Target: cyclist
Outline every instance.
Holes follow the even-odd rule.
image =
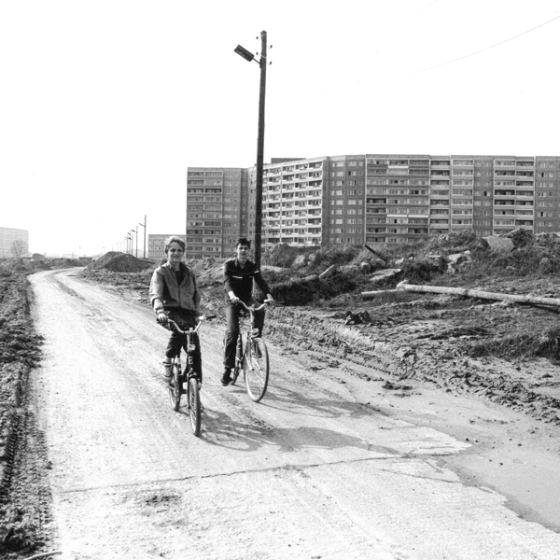
[[[273,303],[274,299],[267,284],[256,265],[253,261],[249,260],[250,242],[247,238],[242,237],[237,240],[236,247],[236,257],[227,260],[224,264],[225,313],[227,323],[223,358],[224,370],[221,383],[224,387],[231,383],[231,370],[235,364],[236,349],[239,332],[239,315],[241,306],[236,303],[240,300],[247,305],[253,305],[257,303],[252,296],[253,280],[266,295],[266,299]],[[264,309],[254,313],[253,331],[255,336],[260,336],[264,325]]]
[[[157,316],[158,323],[166,326],[168,319],[178,322],[183,329],[195,327],[199,314],[200,296],[195,275],[191,269],[182,261],[186,245],[180,237],[170,236],[165,241],[165,251],[167,262],[158,267],[152,275],[149,292],[151,304]],[[166,379],[170,379],[172,375],[171,366],[172,358],[180,352],[181,347],[185,342],[185,337],[170,327],[171,333],[163,362],[163,374]],[[200,345],[198,334],[194,333],[196,349],[193,355],[193,367],[202,376]]]

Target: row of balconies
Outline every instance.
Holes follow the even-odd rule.
[[[301,236],[305,236],[310,239],[314,239],[321,236],[321,231],[292,231],[288,230],[284,231],[272,230],[274,231],[267,231],[264,236],[267,242],[273,243],[288,242],[288,238],[294,235]],[[275,239],[282,239],[282,241],[272,241]]]
[[[272,227],[298,227],[317,226],[321,226],[321,222],[314,221],[300,220],[294,219],[296,220],[283,219],[281,220],[277,219],[269,218],[265,221]]]
[[[520,167],[525,168],[534,168],[534,163],[531,159],[531,161],[498,161],[494,160],[494,167],[499,168],[518,168]]]

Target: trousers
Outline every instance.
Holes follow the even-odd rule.
[[[245,311],[241,306],[227,299],[225,308],[226,322],[226,330],[224,344],[224,351],[223,364],[225,368],[233,368],[235,365],[237,342],[239,335],[239,319],[240,313]],[[257,329],[260,336],[264,326],[265,310],[263,309],[253,314],[253,319],[252,328]],[[259,305],[252,297],[251,300],[244,302],[247,305]]]

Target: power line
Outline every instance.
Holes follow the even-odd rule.
[[[557,16],[519,34],[511,37],[500,42],[463,56],[429,67],[422,69],[413,71],[405,74],[401,74],[401,76],[408,76],[424,72],[457,62],[470,57],[481,53],[499,46],[503,44],[518,38],[560,18],[560,15]]]

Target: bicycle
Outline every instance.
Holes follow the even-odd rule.
[[[186,342],[185,346],[187,355],[184,369],[182,368],[181,355],[181,351],[171,360],[171,368],[172,376],[169,382],[169,397],[175,411],[179,411],[181,398],[182,394],[186,394],[188,411],[192,430],[194,435],[198,437],[201,432],[201,413],[200,388],[202,381],[202,372],[193,371],[193,354],[196,348],[193,340],[195,332],[197,333],[203,321],[212,319],[214,316],[209,315],[199,317],[199,321],[194,328],[183,330],[178,323],[170,319],[166,320],[168,324],[179,333],[186,337]]]
[[[241,323],[237,346],[235,364],[232,373],[232,380],[231,384],[234,385],[242,370],[243,371],[245,384],[248,395],[253,401],[258,402],[264,397],[268,386],[269,376],[269,357],[266,345],[261,336],[254,336],[252,331],[253,315],[255,311],[258,311],[268,306],[268,302],[266,301],[258,307],[245,305],[240,299],[238,303],[243,306],[249,315],[240,316],[240,319],[246,319],[247,329],[244,342],[241,330]]]

